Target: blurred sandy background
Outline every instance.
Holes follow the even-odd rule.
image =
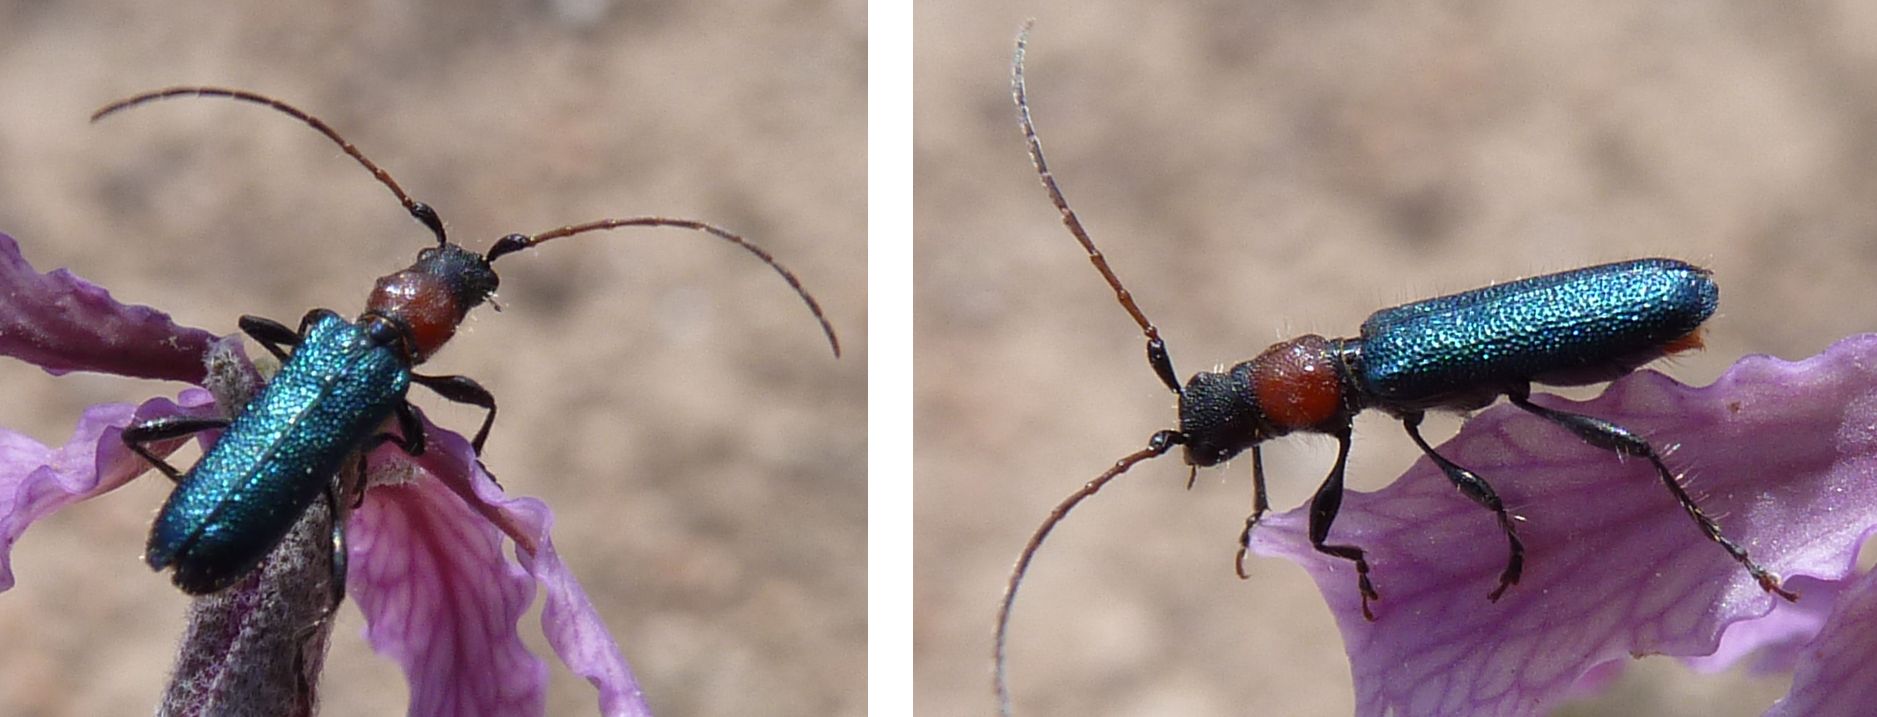
[[[1055,172],[1085,223],[1168,341],[1181,374],[1247,358],[1278,339],[1307,331],[1347,336],[1373,308],[1516,277],[1640,255],[1676,255],[1714,268],[1723,289],[1707,350],[1668,369],[1685,382],[1708,383],[1743,352],[1804,358],[1846,334],[1877,328],[1870,281],[1877,259],[1877,7],[1858,2],[1756,3],[1442,3],[1423,9],[1308,2],[1096,2],[921,2],[917,11],[917,706],[927,715],[990,714],[988,660],[994,603],[1017,549],[1054,503],[1175,419],[1172,399],[1144,364],[1141,337],[1059,223],[1026,158],[1007,91],[1011,44],[1021,19],[1037,17],[1028,66],[1032,106]],[[1062,524],[1036,564],[1014,618],[1012,678],[1020,711],[1034,715],[1349,715],[1350,681],[1333,622],[1302,571],[1283,561],[1254,560],[1246,583],[1231,573],[1233,544],[1249,503],[1247,462],[1203,473],[1194,491],[1181,490],[1185,469],[1175,457],[1137,468]],[[1759,715],[1784,688],[1784,678],[1694,675],[1661,658],[1640,662],[1608,693],[1558,714]],[[1350,477],[1359,490],[1380,487],[1417,457],[1397,425],[1373,415],[1360,421]],[[1331,463],[1331,441],[1301,439],[1267,450],[1276,509],[1304,503]]]
[[[775,252],[824,302],[848,352],[835,362],[805,309],[769,270],[731,246],[680,231],[594,234],[504,260],[501,314],[484,308],[426,369],[474,376],[496,394],[502,410],[485,458],[511,491],[542,497],[557,509],[556,537],[662,715],[854,715],[864,710],[865,484],[864,6],[858,2],[560,2],[296,3],[254,9],[220,3],[0,2],[0,223],[39,268],[68,267],[129,301],[159,306],[188,324],[231,333],[241,312],[294,323],[312,306],[357,313],[374,278],[404,266],[429,239],[378,183],[306,126],[253,106],[206,100],[159,103],[90,127],[87,113],[112,98],[173,83],[213,83],[265,90],[324,117],[447,219],[454,239],[480,250],[499,236],[610,216],[653,214],[702,218],[738,230]],[[0,597],[0,715],[148,714],[164,680],[186,598],[138,563],[149,521],[168,487],[149,476],[131,487],[33,528],[15,552],[18,586]],[[0,361],[0,424],[61,442],[85,404],[138,400],[181,386],[48,375]],[[369,653],[356,610],[346,608],[322,684],[328,715],[401,714],[405,687],[393,663]],[[550,715],[593,714],[594,691],[551,658]],[[417,390],[412,395],[441,424],[472,431],[479,416]],[[535,615],[522,628],[544,649]]]

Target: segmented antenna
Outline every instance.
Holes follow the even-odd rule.
[[[1013,714],[1006,673],[1008,623],[1017,593],[1035,554],[1050,533],[1080,502],[1096,493],[1109,482],[1124,473],[1137,463],[1163,455],[1174,446],[1184,442],[1184,436],[1176,431],[1164,430],[1152,435],[1147,447],[1123,457],[1110,468],[1059,503],[1029,539],[1014,566],[1004,591],[997,618],[993,654],[994,687],[999,703],[1000,714],[1009,717]]]
[[[1062,222],[1085,250],[1091,262],[1116,294],[1117,300],[1140,327],[1147,340],[1147,354],[1150,365],[1166,386],[1177,395],[1184,396],[1157,328],[1149,321],[1098,250],[1069,205],[1049,169],[1029,111],[1023,69],[1028,35],[1034,20],[1024,22],[1017,39],[1012,68],[1012,95],[1018,111],[1020,123],[1039,179],[1062,217]],[[1174,446],[1186,443],[1186,435],[1176,430],[1162,430],[1152,435],[1146,448],[1123,457],[1107,470],[1059,503],[1029,539],[1014,566],[1005,588],[997,617],[993,651],[993,681],[1001,716],[1010,717],[1012,708],[1006,673],[1008,627],[1016,596],[1033,558],[1049,534],[1077,505],[1138,463],[1164,455]]]
[[[634,226],[683,228],[707,233],[739,246],[757,257],[778,273],[806,304],[821,327],[836,357],[840,357],[841,351],[837,336],[819,303],[805,288],[795,274],[780,264],[769,252],[740,236],[719,227],[695,220],[658,217],[637,217],[621,219],[604,219],[586,223],[566,226],[532,235],[512,234],[502,238],[488,250],[485,259],[492,263],[500,257],[552,240],[593,231]]]
[[[1118,301],[1140,327],[1148,341],[1147,352],[1150,364],[1163,383],[1177,395],[1183,394],[1181,387],[1157,328],[1137,305],[1130,292],[1126,290],[1090,237],[1069,205],[1048,167],[1028,106],[1023,68],[1028,34],[1035,20],[1026,20],[1020,29],[1013,58],[1012,81],[1012,95],[1018,111],[1019,119],[1038,177],[1061,215],[1063,223],[1085,250],[1091,262],[1115,292]]]
[[[390,189],[407,211],[435,235],[440,246],[447,242],[443,225],[435,210],[423,203],[413,200],[388,173],[366,157],[362,152],[322,120],[285,102],[260,94],[241,90],[206,86],[178,86],[137,94],[111,103],[94,112],[89,119],[94,123],[111,114],[149,102],[178,97],[227,98],[266,106],[298,119],[324,135],[371,172],[373,176]]]

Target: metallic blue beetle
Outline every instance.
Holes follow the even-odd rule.
[[[145,558],[153,570],[176,566],[175,582],[191,594],[216,592],[247,573],[279,542],[310,503],[328,486],[353,448],[365,442],[400,405],[413,375],[396,349],[371,337],[374,328],[387,325],[381,319],[355,325],[330,312],[309,314],[300,345],[261,394],[229,425],[223,436],[172,492],[154,524]],[[147,424],[126,432],[127,440],[142,439],[153,427]]]
[[[457,322],[494,292],[499,281],[486,259],[455,244],[425,249],[411,268],[380,280],[366,311],[355,324],[324,308],[307,313],[296,332],[268,319],[242,316],[240,326],[284,363],[278,373],[234,419],[163,419],[126,428],[123,440],[178,483],[153,525],[144,560],[156,571],[175,566],[174,582],[188,594],[216,593],[244,576],[274,549],[316,497],[326,492],[337,517],[339,471],[347,456],[362,455],[383,442],[394,442],[413,456],[425,451],[422,425],[404,397],[412,381],[431,388],[448,399],[480,406],[489,411],[472,444],[479,453],[495,417],[494,397],[467,376],[419,376],[410,370],[442,345],[434,342],[439,319],[452,320],[441,339],[446,340]],[[225,426],[223,436],[186,475],[148,453],[145,443]],[[346,561],[341,520],[334,520],[334,602],[342,595]],[[399,434],[377,432],[393,413],[398,417]],[[448,305],[444,316],[434,314],[437,304]]]
[[[705,232],[744,248],[778,272],[807,304],[839,357],[839,342],[816,300],[769,253],[724,229],[692,220],[649,217],[599,220],[532,235],[512,234],[501,239],[483,256],[447,241],[441,220],[431,207],[411,199],[393,179],[318,118],[277,100],[244,91],[205,87],[177,87],[132,96],[98,110],[92,120],[145,102],[172,97],[220,97],[265,105],[303,121],[335,142],[393,192],[411,215],[434,234],[438,245],[422,250],[411,267],[379,279],[363,313],[351,323],[325,308],[306,313],[297,331],[267,319],[244,315],[238,325],[284,363],[280,370],[234,419],[160,419],[129,427],[123,433],[123,441],[177,483],[153,525],[144,560],[155,570],[174,567],[174,583],[188,594],[214,593],[240,580],[273,550],[316,498],[325,495],[336,517],[347,489],[337,478],[348,457],[363,462],[366,453],[388,441],[417,456],[426,449],[421,421],[405,397],[410,383],[426,386],[448,400],[475,405],[488,411],[471,444],[479,454],[497,413],[493,396],[469,377],[419,375],[411,370],[443,347],[470,310],[489,299],[500,283],[491,263],[502,256],[557,238],[598,230],[632,226],[676,227]],[[186,474],[152,454],[146,445],[212,429],[225,429],[220,438]],[[342,518],[333,521],[333,607],[343,598],[346,561]],[[397,417],[398,432],[381,432],[391,416]]]
[[[1179,429],[1157,431],[1144,449],[1127,456],[1059,504],[1026,544],[1008,581],[996,624],[994,680],[1004,713],[1011,711],[1003,667],[1009,615],[1024,574],[1041,543],[1072,508],[1135,464],[1181,446],[1192,473],[1252,450],[1254,507],[1241,532],[1236,560],[1240,578],[1251,532],[1268,507],[1259,443],[1294,432],[1323,433],[1338,439],[1337,461],[1310,503],[1309,537],[1315,550],[1354,562],[1365,619],[1375,619],[1369,603],[1379,597],[1369,577],[1370,567],[1361,547],[1328,543],[1329,530],[1339,511],[1354,415],[1367,408],[1379,409],[1400,418],[1410,438],[1466,496],[1494,513],[1509,546],[1509,559],[1488,599],[1496,601],[1521,578],[1525,550],[1500,499],[1484,479],[1435,452],[1418,430],[1427,410],[1476,410],[1506,396],[1514,405],[1565,428],[1594,446],[1649,461],[1685,512],[1768,591],[1789,600],[1797,599],[1701,511],[1646,440],[1606,420],[1535,405],[1528,400],[1531,383],[1566,386],[1610,381],[1664,355],[1700,347],[1700,326],[1718,306],[1718,290],[1707,271],[1670,258],[1625,261],[1525,279],[1376,311],[1363,323],[1358,338],[1334,339],[1308,335],[1280,343],[1222,373],[1200,372],[1181,387],[1161,337],[1107,264],[1068,205],[1049,170],[1029,113],[1022,72],[1028,24],[1018,38],[1013,64],[1013,96],[1035,168],[1062,220],[1146,336],[1149,365],[1179,400]]]

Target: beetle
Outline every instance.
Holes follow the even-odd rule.
[[[1364,619],[1376,620],[1369,603],[1379,598],[1362,547],[1329,542],[1329,532],[1340,508],[1354,416],[1372,408],[1399,419],[1411,440],[1465,496],[1493,513],[1508,545],[1508,560],[1488,598],[1496,602],[1521,579],[1525,549],[1500,498],[1484,478],[1442,456],[1421,436],[1420,426],[1428,410],[1472,411],[1506,398],[1515,406],[1566,429],[1594,447],[1648,461],[1682,509],[1768,592],[1793,602],[1799,596],[1781,586],[1779,577],[1759,565],[1694,502],[1647,439],[1607,420],[1532,404],[1530,385],[1576,386],[1610,381],[1658,358],[1701,347],[1701,326],[1718,307],[1718,288],[1707,270],[1673,259],[1644,259],[1611,263],[1514,281],[1375,311],[1351,339],[1307,335],[1279,343],[1221,372],[1197,372],[1182,386],[1161,336],[1106,261],[1067,202],[1047,164],[1028,106],[1023,66],[1030,24],[1026,22],[1018,36],[1012,64],[1012,96],[1034,169],[1063,223],[1145,336],[1148,363],[1163,384],[1178,397],[1178,428],[1154,432],[1146,447],[1125,456],[1055,506],[1023,547],[1005,587],[995,626],[993,678],[1002,712],[1011,713],[1005,665],[1009,619],[1020,584],[1042,542],[1076,505],[1137,464],[1182,447],[1190,488],[1199,468],[1222,464],[1249,449],[1252,462],[1253,507],[1239,535],[1234,567],[1241,579],[1251,534],[1268,508],[1260,449],[1262,442],[1297,432],[1326,434],[1338,440],[1336,462],[1310,502],[1308,534],[1314,550],[1354,563]]]
[[[279,100],[247,91],[213,87],[174,87],[137,94],[106,105],[93,114],[92,121],[147,102],[178,97],[221,98],[262,105],[296,118],[329,138],[391,191],[409,214],[433,234],[437,244],[421,250],[412,266],[378,279],[363,312],[351,322],[324,308],[307,312],[296,329],[269,319],[242,315],[238,326],[283,363],[279,370],[233,419],[177,417],[150,420],[124,429],[122,441],[176,484],[154,522],[143,559],[154,570],[174,569],[173,582],[188,595],[204,595],[228,588],[258,565],[280,542],[305,510],[323,494],[333,514],[332,609],[343,599],[346,564],[339,472],[350,455],[359,459],[387,442],[416,457],[426,450],[421,420],[405,396],[411,383],[424,386],[445,399],[485,409],[484,417],[470,444],[479,455],[496,418],[493,394],[468,376],[419,374],[413,370],[442,348],[471,309],[492,298],[500,282],[492,264],[501,257],[559,238],[621,227],[674,227],[707,233],[750,252],[780,275],[808,306],[838,359],[840,342],[815,297],[768,252],[740,236],[701,221],[650,216],[599,220],[528,235],[508,234],[480,255],[448,240],[440,217],[430,206],[412,199],[392,177],[321,119]],[[186,473],[151,452],[148,444],[216,429],[223,434]],[[394,416],[399,430],[394,433],[379,429]]]

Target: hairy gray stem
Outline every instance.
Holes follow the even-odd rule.
[[[187,613],[187,625],[158,715],[276,715],[307,717],[318,713],[317,686],[334,622],[329,618],[332,545],[331,516],[326,500],[318,500],[308,509],[281,544],[248,576],[227,590],[194,599]],[[253,369],[239,353],[239,344],[222,343],[210,352],[208,385],[225,415],[233,415],[259,387]]]

